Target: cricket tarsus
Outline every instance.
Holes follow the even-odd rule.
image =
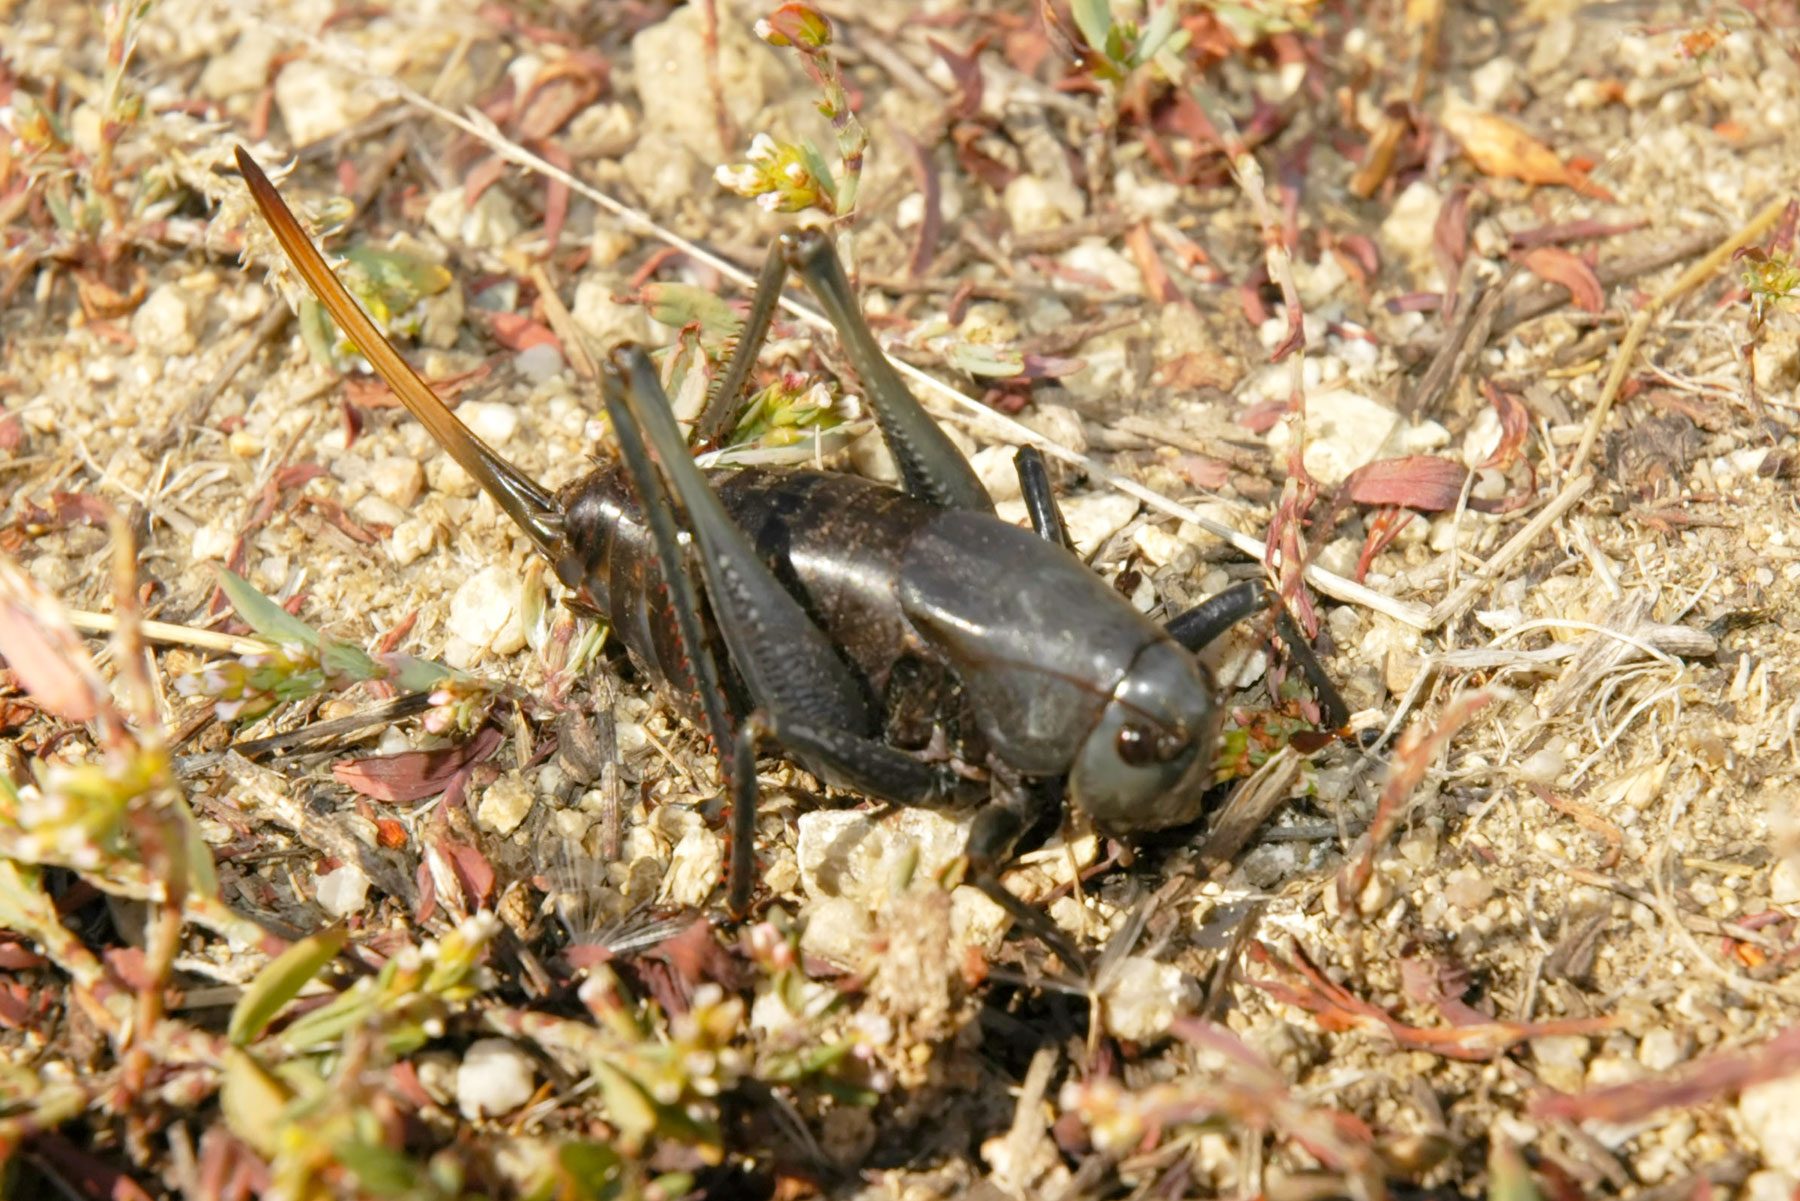
[[[1192,654],[1243,617],[1274,607],[1279,630],[1335,726],[1347,709],[1276,596],[1264,585],[1235,589],[1162,627],[1148,619],[1074,556],[1041,457],[1027,452],[1016,461],[1036,533],[1000,521],[976,474],[888,364],[862,317],[829,239],[815,231],[784,236],[772,252],[746,326],[702,424],[715,438],[739,403],[789,270],[801,277],[836,326],[903,477],[900,490],[834,472],[696,467],[649,358],[636,349],[617,353],[603,374],[603,398],[618,435],[622,463],[604,465],[552,497],[474,437],[393,349],[337,281],[267,180],[241,148],[238,159],[259,205],[308,285],[412,413],[538,545],[579,601],[604,615],[633,657],[707,727],[735,811],[728,902],[734,915],[747,912],[754,887],[755,746],[768,742],[830,783],[901,805],[979,804],[965,858],[969,877],[1077,971],[1080,953],[1043,913],[1013,900],[998,880],[1021,838],[1066,801],[1107,834],[1125,839],[1194,821],[1205,806],[1221,709],[1214,682]]]

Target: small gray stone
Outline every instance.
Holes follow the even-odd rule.
[[[515,355],[514,367],[522,377],[534,384],[541,383],[556,377],[564,369],[564,358],[558,347],[550,342],[542,342],[526,348]]]

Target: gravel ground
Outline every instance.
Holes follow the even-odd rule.
[[[838,225],[868,313],[1009,517],[1022,520],[1011,448],[1047,439],[1076,549],[1138,606],[1160,617],[1263,571],[1243,546],[1285,528],[1319,573],[1293,597],[1355,713],[1345,738],[1316,737],[1317,709],[1272,685],[1269,632],[1253,622],[1207,654],[1234,714],[1224,812],[1135,856],[1071,823],[1007,878],[1095,956],[1091,983],[1073,983],[972,887],[947,887],[971,817],[835,799],[775,756],[762,760],[757,914],[729,924],[717,886],[727,847],[711,756],[701,732],[547,583],[530,542],[331,336],[317,332],[230,159],[244,143],[308,221],[350,220],[332,248],[386,251],[395,341],[478,434],[543,485],[562,487],[611,452],[597,397],[570,362],[562,305],[594,352],[630,340],[692,357],[697,297],[741,302],[770,237],[796,224],[717,183],[757,136],[835,146],[801,56],[752,34],[760,8],[712,5],[423,3],[384,10],[160,0],[143,15],[127,70],[107,70],[108,20],[80,6],[0,0],[0,114],[12,132],[0,169],[0,550],[30,578],[0,580],[4,764],[24,793],[4,807],[6,864],[43,865],[96,975],[0,896],[0,1142],[21,1195],[101,1196],[121,1172],[150,1195],[613,1196],[598,1184],[779,1197],[1512,1195],[1790,1198],[1800,1187],[1800,935],[1800,547],[1793,542],[1800,329],[1788,309],[1800,22],[1791,3],[1694,13],[1681,4],[1411,5],[1180,7],[1186,44],[1114,81],[1070,58],[1079,23],[1018,2],[825,5],[868,148],[853,220]],[[99,864],[45,837],[52,763],[108,762],[106,720],[46,696],[24,639],[55,595],[87,634],[115,607],[109,510],[135,534],[155,714],[174,761],[161,786],[121,800]],[[223,565],[340,642],[438,661],[501,687],[472,742],[381,709],[383,682],[311,692],[260,721],[214,709],[195,673],[220,659]],[[287,941],[342,923],[291,1012],[222,1051],[228,1016],[281,943],[194,916],[170,943],[130,871],[169,871],[148,815],[174,812],[211,846],[223,905]],[[752,454],[892,477],[835,339],[784,316],[761,364],[792,395],[818,383],[842,426]],[[306,1007],[466,937],[487,949],[467,981],[358,1010],[364,1033],[301,1046]],[[383,1178],[355,1147],[423,1167]],[[135,657],[90,637],[102,674]],[[705,392],[700,369],[675,399],[690,417]]]

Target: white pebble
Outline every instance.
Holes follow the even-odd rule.
[[[615,300],[616,279],[605,274],[591,271],[583,276],[577,285],[570,311],[574,321],[593,343],[596,352],[607,352],[626,342],[641,342],[648,339],[651,326],[644,305]]]
[[[1014,448],[1003,445],[994,445],[983,448],[970,458],[970,465],[990,497],[996,501],[1015,499],[1020,496],[1021,491],[1014,459]]]
[[[893,484],[900,480],[897,465],[878,429],[871,429],[852,441],[848,449],[852,467],[857,474],[874,481]]]
[[[345,864],[316,878],[316,899],[321,907],[335,918],[343,918],[362,912],[365,908],[370,882],[363,870],[355,864]]]
[[[563,370],[564,360],[561,352],[555,344],[542,342],[520,351],[515,355],[514,366],[521,376],[534,383],[540,383],[555,377]]]
[[[1003,202],[1015,235],[1043,232],[1060,227],[1083,215],[1086,206],[1079,193],[1069,183],[1049,181],[1027,172],[1010,180],[1004,191]]]
[[[1584,1084],[1589,1043],[1586,1037],[1571,1035],[1556,1035],[1532,1039],[1530,1045],[1535,1065],[1539,1075],[1550,1086],[1563,1091],[1576,1091]]]
[[[436,540],[437,528],[434,523],[421,518],[413,517],[397,523],[389,537],[388,546],[395,563],[400,566],[409,565],[430,551]]]
[[[281,114],[289,143],[296,147],[303,147],[343,131],[372,112],[382,101],[373,89],[358,87],[353,77],[334,66],[304,58],[289,61],[281,70],[274,83],[274,101]]]
[[[489,1038],[473,1042],[464,1054],[456,1075],[456,1095],[458,1107],[464,1117],[473,1120],[510,1113],[525,1104],[533,1095],[536,1085],[536,1065],[530,1056],[505,1039]]]
[[[667,870],[663,878],[659,898],[663,903],[679,907],[699,907],[706,901],[720,880],[724,863],[724,843],[719,836],[703,825],[697,823],[686,830],[671,853]]]
[[[526,642],[519,615],[521,575],[492,564],[465,580],[453,596],[448,619],[448,632],[475,648],[485,648],[496,654],[510,654],[520,649]]]
[[[236,533],[221,519],[195,528],[190,544],[192,557],[197,561],[214,560],[226,560],[236,542]]]
[[[865,905],[845,897],[825,896],[805,909],[800,948],[806,953],[848,968],[858,967],[868,952],[873,924],[870,909]]]
[[[964,852],[972,813],[958,814],[906,807],[880,816],[845,810],[814,810],[799,817],[796,853],[803,891],[811,898],[845,896],[873,905],[889,893],[891,881],[906,855],[916,854],[915,876],[934,876]]]
[[[515,406],[499,402],[467,402],[460,407],[460,414],[474,433],[491,447],[503,446],[512,438],[518,427],[519,417]]]
[[[1160,567],[1173,563],[1187,545],[1183,541],[1160,527],[1152,525],[1142,525],[1134,531],[1132,537],[1139,550],[1152,565]]]
[[[131,317],[131,334],[146,348],[161,354],[178,355],[194,352],[198,343],[195,327],[204,306],[204,297],[178,284],[171,283],[157,286]]]
[[[536,799],[534,790],[515,772],[498,778],[484,791],[476,811],[477,822],[482,827],[503,837],[510,836],[521,824],[530,811]]]
[[[1109,980],[1103,998],[1105,1026],[1108,1032],[1121,1039],[1142,1043],[1164,1037],[1175,1018],[1192,1010],[1198,1000],[1198,991],[1192,979],[1175,966],[1142,956],[1131,956],[1122,961]]]
[[[1771,871],[1769,884],[1771,901],[1775,904],[1791,906],[1800,904],[1800,857],[1788,856],[1778,861]]]
[[[365,525],[377,525],[392,528],[407,518],[406,511],[388,500],[378,495],[372,493],[359,498],[351,508],[351,516]]]
[[[1738,1103],[1739,1117],[1746,1132],[1760,1148],[1765,1163],[1790,1165],[1800,1162],[1800,1076],[1789,1076],[1745,1089]]]
[[[1346,389],[1334,389],[1307,396],[1307,440],[1304,458],[1307,469],[1322,482],[1336,484],[1351,472],[1376,457],[1399,421],[1398,413],[1378,401]],[[1285,455],[1291,435],[1288,421],[1280,421],[1269,431],[1269,448],[1280,458]]]
[[[1666,1071],[1685,1061],[1692,1052],[1692,1039],[1690,1035],[1679,1033],[1667,1027],[1656,1027],[1646,1032],[1640,1040],[1637,1050],[1638,1061],[1646,1068],[1654,1072]]]
[[[369,473],[369,484],[377,495],[402,509],[408,509],[416,502],[424,487],[424,470],[417,460],[406,457],[386,457],[374,462]]]
[[[1094,554],[1106,540],[1125,526],[1137,513],[1139,502],[1135,499],[1116,492],[1107,491],[1064,499],[1061,504],[1065,525],[1077,552],[1084,557]]]

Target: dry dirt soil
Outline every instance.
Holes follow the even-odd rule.
[[[135,536],[155,718],[173,766],[138,793],[119,783],[100,722],[44,695],[47,603],[9,576],[0,696],[9,872],[44,869],[75,947],[0,929],[0,1145],[17,1196],[631,1195],[778,1196],[1793,1196],[1800,1187],[1800,568],[1792,192],[1800,151],[1800,20],[1792,3],[1178,4],[1182,42],[1110,79],[1069,11],[1010,0],[822,4],[868,146],[852,220],[836,225],[880,334],[1013,517],[1012,446],[1046,438],[1078,550],[1141,609],[1166,615],[1265,569],[1244,547],[1286,530],[1284,582],[1355,713],[1344,737],[1323,737],[1261,622],[1210,651],[1235,730],[1215,815],[1128,855],[1072,822],[1008,879],[1091,957],[1082,979],[951,875],[969,815],[886,808],[826,791],[772,752],[761,761],[760,892],[748,923],[723,914],[724,821],[709,744],[655,684],[598,636],[541,570],[530,542],[339,344],[327,366],[289,312],[303,294],[246,198],[231,147],[247,145],[310,224],[336,219],[332,251],[383,249],[409,273],[388,296],[398,346],[498,451],[553,488],[611,456],[611,434],[569,343],[694,348],[677,327],[716,295],[741,311],[770,238],[823,215],[771,213],[714,179],[760,136],[837,151],[800,55],[757,39],[755,3],[295,4],[161,0],[133,19],[83,4],[0,0],[0,548],[69,613],[108,679],[122,653],[97,631],[114,608],[112,511]],[[224,564],[336,640],[447,663],[502,688],[467,755],[372,683],[305,693],[257,722],[212,709],[205,631],[242,634],[214,593]],[[221,1033],[273,950],[339,922],[350,938],[294,1012],[460,932],[486,940],[485,967],[459,987],[366,1006],[348,1033],[296,1048],[288,1011],[249,1039],[257,1063],[331,1086],[254,1088]],[[890,476],[836,337],[784,314],[757,375],[800,392],[817,380],[846,426],[762,455]],[[133,840],[182,803],[217,863],[219,900],[274,935],[253,946],[198,918],[157,942],[165,851]],[[119,805],[88,828],[101,858],[46,837],[57,764],[108,763]],[[414,758],[386,783],[371,757],[438,748],[429,789]],[[676,399],[690,414],[713,367],[700,364]],[[1027,590],[1032,580],[968,579],[970,590]]]

